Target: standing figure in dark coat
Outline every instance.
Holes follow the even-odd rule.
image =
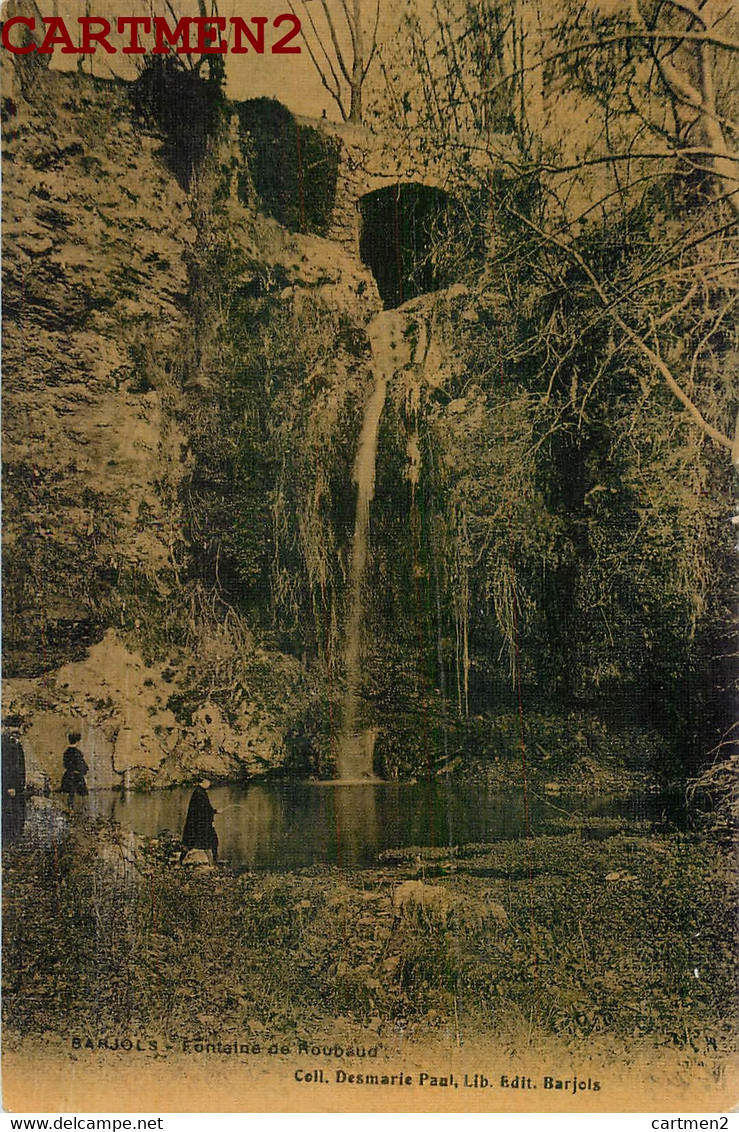
[[[208,780],[204,780],[194,788],[190,801],[182,836],[183,848],[180,858],[181,864],[190,849],[212,850],[213,862],[217,863],[218,839],[213,824],[213,819],[217,811],[212,806],[206,792],[211,785]]]
[[[76,745],[81,740],[81,733],[74,731],[68,733],[69,746],[65,750],[63,757],[64,772],[60,787],[60,792],[68,794],[70,808],[73,804],[75,795],[88,796],[88,790],[85,779],[89,769],[80,750]]]
[[[20,737],[21,717],[14,715],[8,715],[3,719],[2,736],[2,831],[3,843],[9,844],[17,840],[22,833],[25,820],[26,794],[25,767],[25,756]]]

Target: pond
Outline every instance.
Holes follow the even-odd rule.
[[[494,789],[457,781],[412,783],[390,782],[344,785],[338,783],[293,781],[211,788],[209,796],[218,813],[215,819],[220,859],[237,868],[281,870],[325,864],[356,868],[375,864],[380,852],[412,846],[438,847],[522,837],[527,832],[522,791]],[[559,796],[551,800],[531,792],[529,802],[531,834],[553,831],[553,824],[588,816],[623,817],[647,823],[665,818],[679,823],[680,815],[674,799]],[[95,792],[86,800],[90,813],[111,818],[141,835],[155,837],[165,829],[180,837],[191,793],[187,787],[149,793]]]

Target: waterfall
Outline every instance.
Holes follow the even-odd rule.
[[[364,618],[364,580],[370,545],[370,505],[374,497],[378,432],[389,380],[410,358],[410,349],[404,336],[406,317],[397,310],[383,311],[373,319],[368,328],[372,352],[373,387],[365,408],[352,478],[357,485],[356,517],[352,543],[344,653],[346,688],[343,707],[342,730],[337,757],[337,773],[340,780],[365,780],[373,776],[374,731],[360,726],[358,711],[362,670],[362,633]]]

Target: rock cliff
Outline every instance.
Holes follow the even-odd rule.
[[[290,753],[284,738],[309,701],[309,680],[301,660],[261,632],[251,603],[224,599],[223,585],[241,586],[237,478],[231,465],[224,480],[208,464],[207,440],[224,450],[234,443],[233,387],[250,351],[260,372],[271,349],[267,315],[279,309],[283,352],[290,356],[308,324],[329,317],[360,330],[379,304],[371,276],[335,246],[317,237],[290,232],[258,211],[242,149],[224,129],[185,192],[167,160],[167,137],[136,106],[131,85],[43,71],[22,85],[6,74],[4,96],[4,590],[5,704],[23,715],[31,781],[58,783],[67,728],[81,728],[93,786],[162,785],[198,776],[238,778],[281,764]],[[313,388],[321,411],[306,413],[303,450],[317,452],[368,379],[346,353],[325,375],[295,371],[296,388],[281,393],[285,407]],[[265,497],[253,533],[268,542],[269,504]],[[242,342],[224,341],[237,320]],[[250,396],[275,399],[268,385]],[[222,311],[242,301],[230,322]]]

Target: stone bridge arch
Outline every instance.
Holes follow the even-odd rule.
[[[413,181],[404,181],[372,190],[358,199],[359,233],[358,249],[361,260],[373,272],[382,302],[386,308],[393,308],[421,294],[436,290],[453,282],[455,274],[449,251],[458,241],[464,229],[466,216],[462,203],[442,188]],[[477,250],[481,253],[484,242],[480,237],[477,242]]]
[[[422,134],[389,130],[380,132],[349,123],[335,123],[322,119],[297,118],[299,124],[312,127],[340,145],[334,204],[326,235],[341,244],[354,254],[359,254],[362,220],[360,203],[363,198],[394,185],[415,184],[442,191],[450,197],[462,200],[504,170],[506,162],[516,155],[512,138],[500,133],[483,140],[477,136],[461,136],[445,148],[435,144]]]
[[[486,194],[516,150],[506,135],[453,137],[440,146],[438,139],[410,131],[376,131],[364,126],[296,116],[275,99],[262,98],[235,104],[232,165],[239,170],[237,190],[245,201],[253,183],[267,212],[291,229],[315,234],[338,243],[372,268],[385,306],[394,306],[415,295],[453,281],[433,258],[431,228],[452,233],[464,210],[484,217],[488,209],[475,207],[473,197]],[[482,252],[490,243],[489,234],[482,229],[472,234],[474,246]]]

